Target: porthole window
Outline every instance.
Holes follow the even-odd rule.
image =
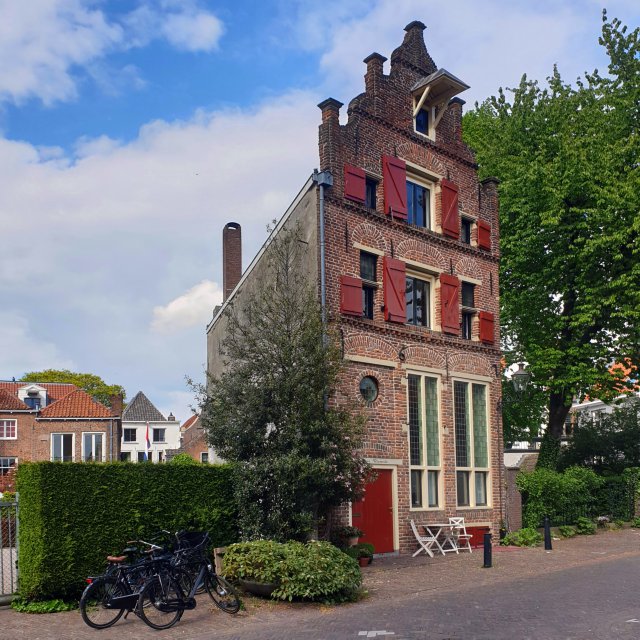
[[[359,387],[360,392],[365,402],[369,404],[374,402],[378,396],[378,383],[376,379],[370,376],[366,376],[361,379]]]

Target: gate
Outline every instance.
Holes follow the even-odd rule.
[[[17,590],[18,571],[17,566],[18,526],[18,502],[0,502],[0,598],[14,594]]]

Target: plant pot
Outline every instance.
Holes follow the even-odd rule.
[[[347,543],[349,547],[352,547],[357,545],[358,544],[359,536],[355,536],[347,538]]]
[[[364,567],[369,565],[368,564],[371,562],[371,558],[365,556],[363,557],[359,557],[358,560],[360,567]]]
[[[239,579],[239,582],[243,589],[248,592],[261,597],[269,598],[278,585],[275,583],[266,583],[243,579]]]

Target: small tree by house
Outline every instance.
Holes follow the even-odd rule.
[[[300,239],[299,229],[281,230],[273,239],[264,258],[267,263],[255,291],[228,305],[226,311],[227,333],[220,347],[226,368],[221,377],[208,379],[207,388],[201,388],[201,419],[210,444],[224,460],[237,463],[236,495],[241,533],[245,539],[269,537],[277,540],[304,539],[317,534],[318,522],[331,508],[359,498],[368,466],[358,452],[363,437],[364,419],[337,406],[330,399],[341,368],[341,355],[333,335],[323,324],[314,283],[309,282],[301,263],[306,246]]]

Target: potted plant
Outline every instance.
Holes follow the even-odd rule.
[[[352,547],[358,544],[359,537],[363,535],[363,531],[358,528],[354,526],[343,526],[339,527],[335,530],[335,534],[339,540],[343,543],[343,545],[348,547]]]
[[[371,563],[373,557],[374,547],[368,543],[361,543],[343,550],[346,554],[358,561],[359,565],[362,567],[366,566]]]

